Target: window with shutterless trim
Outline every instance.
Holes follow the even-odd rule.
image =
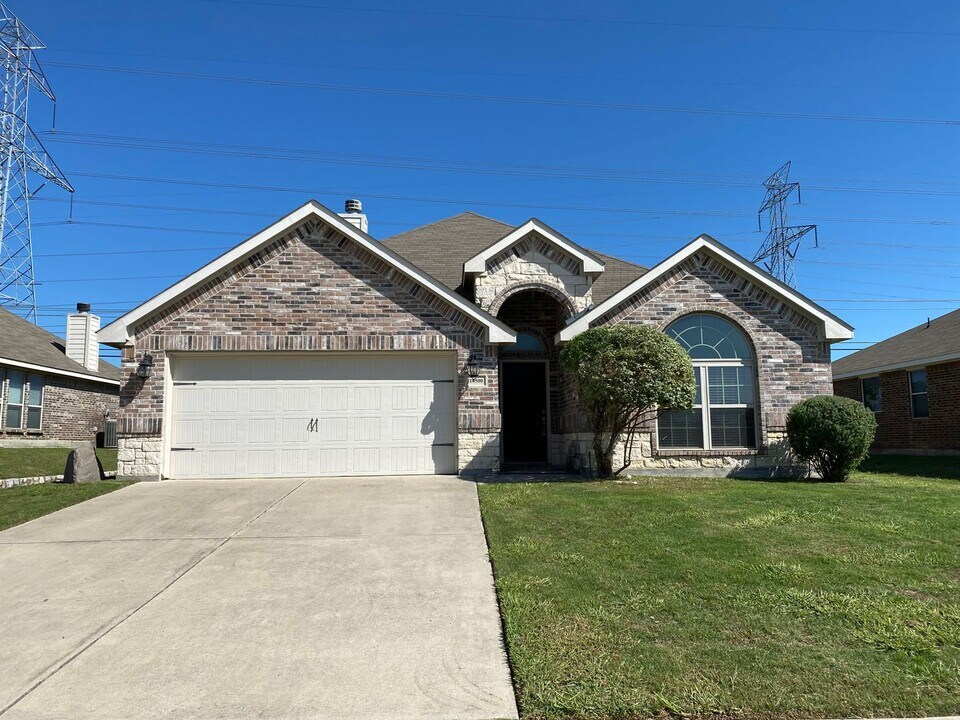
[[[929,405],[927,379],[927,373],[925,368],[908,372],[911,403],[911,409],[912,417],[921,419],[929,417]]]
[[[862,402],[867,409],[875,413],[880,412],[882,408],[882,402],[881,381],[879,376],[861,379]]]
[[[692,409],[666,411],[658,418],[658,446],[663,449],[691,449],[756,448],[756,370],[753,353],[744,333],[731,322],[719,316],[704,313],[681,317],[667,328],[666,332],[678,342],[690,356],[695,371],[696,397]]]
[[[22,371],[12,370],[8,370],[7,373],[8,382],[7,387],[7,401],[5,419],[5,429],[22,429],[23,419],[25,375]]]
[[[38,430],[41,429],[42,417],[42,408],[44,392],[44,380],[42,376],[32,374],[28,376],[28,388],[26,408],[26,428]]]

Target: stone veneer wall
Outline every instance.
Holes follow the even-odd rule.
[[[40,430],[30,430],[23,428],[7,428],[5,424],[8,393],[6,373],[1,372],[6,368],[0,365],[0,374],[3,384],[0,400],[0,438],[19,439],[39,441],[62,441],[66,444],[95,440],[97,433],[104,429],[104,411],[109,412],[112,417],[116,417],[118,408],[118,386],[66,376],[23,371],[27,377],[27,386],[24,390],[26,396],[29,392],[29,378],[33,375],[42,375],[44,383]],[[26,423],[26,412],[22,421]]]
[[[499,440],[498,378],[495,347],[484,345],[485,328],[328,225],[308,220],[232,268],[213,278],[134,330],[134,345],[125,349],[121,358],[124,381],[120,394],[118,475],[155,479],[160,475],[166,352],[171,351],[282,352],[455,350],[458,358],[458,421],[461,469],[482,465],[497,469],[488,449]],[[472,351],[482,355],[481,381],[466,382],[465,365]],[[144,352],[154,355],[153,375],[143,382],[134,371]]]
[[[602,318],[596,324],[637,323],[663,330],[674,320],[689,313],[706,312],[719,314],[732,321],[743,330],[751,341],[757,359],[759,447],[755,450],[680,451],[658,449],[654,423],[645,424],[636,440],[629,473],[693,473],[728,474],[747,471],[796,473],[800,469],[790,456],[785,437],[785,419],[789,408],[804,398],[833,392],[829,346],[819,341],[815,324],[706,253],[697,253],[666,276]],[[577,431],[566,433],[563,438],[567,454],[578,454],[592,467],[590,435],[581,424]]]
[[[474,296],[477,304],[494,315],[498,314],[503,303],[513,294],[528,289],[537,289],[549,292],[568,306],[569,314],[575,314],[584,310],[592,304],[592,278],[583,274],[580,269],[580,261],[568,255],[546,241],[535,232],[531,233],[487,262],[487,271],[476,278],[474,286]]]

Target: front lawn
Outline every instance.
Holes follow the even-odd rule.
[[[101,481],[96,483],[76,484],[48,483],[28,486],[22,486],[0,490],[0,531],[66,507],[118,489],[130,484],[128,481]]]
[[[63,474],[68,456],[72,448],[36,448],[9,447],[0,449],[0,479]],[[101,449],[96,451],[105,471],[115,471],[117,466],[117,449]]]
[[[758,718],[947,715],[960,712],[960,484],[957,480],[957,459],[877,458],[845,484],[676,478],[640,479],[623,482],[496,484],[480,486],[481,503],[505,626],[510,658],[523,718],[624,718],[675,715]]]

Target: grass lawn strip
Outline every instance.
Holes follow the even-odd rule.
[[[30,477],[63,474],[68,456],[72,448],[40,448],[6,447],[0,449],[0,479],[26,477]],[[100,448],[96,451],[105,471],[110,472],[115,471],[117,466],[117,450]]]
[[[105,494],[129,485],[129,481],[101,481],[96,483],[78,484],[48,483],[37,485],[23,486],[0,490],[0,531],[15,526],[77,503]]]
[[[479,489],[522,714],[524,718],[627,718],[674,714],[757,718],[950,715],[960,711],[960,488],[956,458],[882,458],[844,484],[689,478],[637,479],[626,483],[492,484]]]

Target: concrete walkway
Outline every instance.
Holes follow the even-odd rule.
[[[0,718],[87,718],[223,718],[491,719],[517,717],[474,484],[450,477],[142,483],[0,533]]]

